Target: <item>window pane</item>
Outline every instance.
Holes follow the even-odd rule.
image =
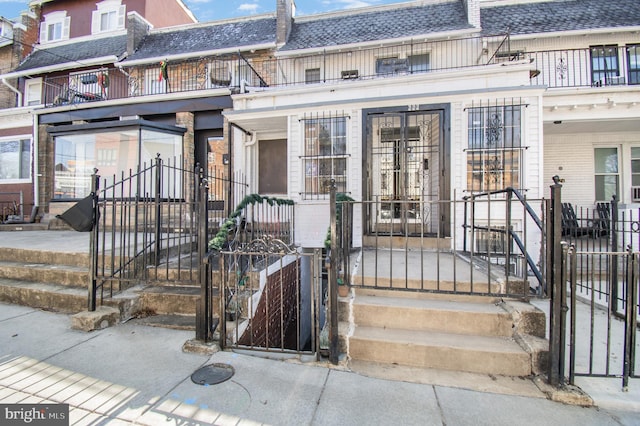
[[[22,179],[26,179],[30,178],[30,164],[31,160],[30,151],[30,140],[26,139],[21,141],[20,169],[20,173],[19,177]]]
[[[408,57],[409,64],[409,68],[410,72],[424,72],[429,70],[429,54],[422,54],[420,55],[414,55]]]
[[[607,201],[611,200],[612,196],[618,194],[618,176],[614,176],[608,175],[604,176],[600,175],[595,177],[596,193],[596,201]]]
[[[309,69],[305,70],[305,83],[309,84],[310,83],[319,82],[320,80],[320,68],[315,68],[313,69]]]
[[[22,140],[11,140],[0,142],[0,179],[26,179],[30,178],[30,139],[24,139]]]
[[[618,173],[618,167],[617,148],[595,148],[595,173]]]

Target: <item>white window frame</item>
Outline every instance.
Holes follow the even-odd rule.
[[[43,21],[40,25],[40,43],[42,44],[65,40],[69,40],[70,30],[70,17],[68,16],[66,11],[56,11],[43,16]],[[59,25],[60,27],[60,35],[58,36],[49,37],[49,29],[53,26],[54,28]],[[54,34],[58,32],[54,30]]]
[[[28,79],[25,82],[23,106],[37,106],[42,105],[42,87],[43,82],[41,77],[36,78]]]
[[[598,182],[600,177],[605,178],[615,178],[616,194],[617,198],[620,199],[621,191],[621,149],[617,146],[596,146],[594,149],[594,193],[596,202],[610,202],[612,197],[605,194],[609,191],[606,190],[607,185],[611,185],[613,183],[602,181],[602,191],[597,190],[600,182]],[[598,162],[596,152],[599,150],[616,150],[615,159],[615,171],[611,170],[598,170]],[[603,196],[599,196],[599,192],[605,195]]]
[[[29,149],[28,153],[29,157],[27,160],[28,164],[27,177],[9,178],[4,178],[0,176],[0,184],[22,183],[26,183],[31,182],[32,153],[33,147],[32,140],[32,136],[28,134],[24,135],[17,135],[6,137],[0,138],[0,145],[4,143],[17,141],[22,144],[26,143],[29,145]],[[23,164],[19,159],[19,167]],[[21,148],[18,155],[22,152]],[[19,147],[22,148],[22,145]]]
[[[98,34],[125,29],[126,5],[121,5],[121,0],[105,0],[96,4],[98,10],[92,11],[92,28],[91,30],[92,34]],[[113,22],[108,25],[105,29],[102,24],[102,19],[106,14],[107,18],[111,14],[113,14]]]

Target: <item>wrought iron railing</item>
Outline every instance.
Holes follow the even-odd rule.
[[[622,54],[616,57],[624,66],[613,69],[592,70],[592,52],[590,48],[582,48],[580,49],[573,49],[542,51],[521,53],[522,58],[526,58],[532,61],[537,71],[532,74],[531,84],[547,86],[551,88],[588,87],[623,86],[631,84],[639,84],[640,80],[638,74],[628,62],[629,56]],[[600,58],[599,63],[608,64]],[[628,70],[625,75],[624,70]]]
[[[640,72],[627,63],[629,56],[620,54],[618,60],[622,65],[614,69],[592,70],[592,52],[590,48],[528,52],[512,48],[509,35],[501,34],[446,40],[425,41],[413,40],[382,47],[327,50],[296,56],[285,56],[281,53],[276,58],[270,53],[244,55],[240,52],[187,60],[118,68],[99,68],[45,78],[44,97],[45,106],[57,106],[126,98],[224,88],[243,92],[248,88],[258,88],[346,82],[387,78],[483,66],[515,60],[530,60],[536,67],[531,73],[531,85],[545,85],[551,88],[616,86],[640,83]]]
[[[274,87],[305,84],[316,84],[387,78],[422,73],[482,66],[517,59],[510,50],[509,35],[497,35],[435,41],[411,41],[382,47],[343,49],[339,51],[322,51],[317,53],[291,57],[264,55],[245,56],[240,53],[206,57],[197,59],[118,68],[100,68],[45,78],[44,101],[46,106],[56,106],[134,97],[222,88],[244,91],[246,87]]]

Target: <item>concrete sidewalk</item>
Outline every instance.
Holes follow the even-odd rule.
[[[230,352],[218,352],[212,356],[182,352],[182,345],[194,336],[192,332],[148,327],[131,321],[108,329],[87,333],[70,329],[70,316],[0,303],[0,403],[70,403],[71,424],[87,425],[110,424],[172,425],[207,424],[368,425],[578,425],[640,425],[640,403],[616,408],[585,408],[557,403],[541,397],[528,397],[498,394],[430,384],[420,384],[374,378],[316,363],[271,360]],[[189,377],[194,371],[213,362],[232,365],[236,372],[230,380],[217,385],[203,386],[193,383]]]

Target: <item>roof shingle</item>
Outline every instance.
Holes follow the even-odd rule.
[[[556,0],[547,2],[489,7],[481,8],[481,21],[483,32],[488,34],[505,32],[509,30],[511,34],[532,34],[549,32],[586,30],[604,28],[616,28],[640,25],[640,2],[635,0]]]
[[[473,28],[467,21],[466,12],[460,0],[455,2],[421,5],[412,5],[408,7],[387,8],[359,13],[338,14],[311,20],[302,20],[294,22],[288,42],[280,49],[285,51],[368,42],[372,41],[420,36],[435,33]]]
[[[97,58],[112,56],[119,58],[126,51],[127,39],[127,35],[119,35],[121,36],[107,37],[87,40],[48,47],[41,45],[25,58],[15,71],[24,71],[72,62],[79,62],[78,66],[82,66],[81,61]]]

